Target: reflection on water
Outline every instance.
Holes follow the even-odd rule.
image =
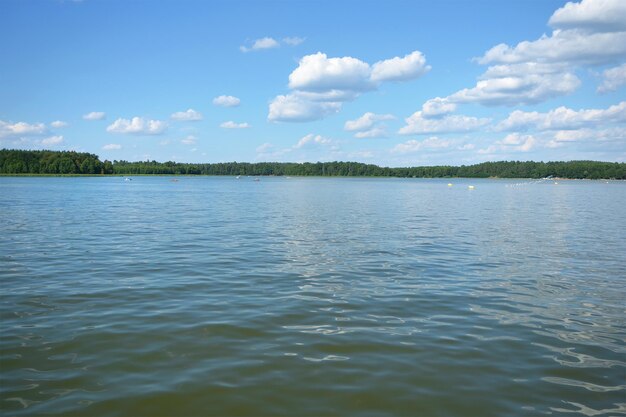
[[[471,192],[463,179],[448,187],[448,180],[267,178],[260,182],[227,178],[181,178],[176,184],[163,177],[140,177],[129,183],[119,178],[0,178],[0,285],[0,372],[0,412],[10,415],[314,415],[585,415],[590,416],[626,414],[626,312],[626,261],[623,249],[626,184],[585,181],[531,182],[473,179]]]

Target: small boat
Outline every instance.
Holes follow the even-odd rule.
[[[261,180],[258,178],[254,178],[255,183],[256,182],[259,182]]]
[[[126,177],[125,176],[124,181],[132,181],[132,178]]]
[[[239,174],[237,177],[236,175],[236,179],[240,179],[240,178]]]

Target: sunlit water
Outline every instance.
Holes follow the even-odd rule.
[[[131,181],[115,178],[0,178],[0,414],[14,416],[47,414],[93,416],[326,416],[455,416],[626,415],[626,183],[595,181],[462,180],[277,178],[187,177],[136,177]]]

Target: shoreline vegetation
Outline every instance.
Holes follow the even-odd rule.
[[[462,178],[532,178],[536,179],[550,177],[565,179],[626,179],[626,163],[591,161],[560,161],[554,162],[512,161],[486,162],[472,165],[405,167],[393,168],[355,162],[332,162],[302,163],[272,162],[246,163],[239,162],[217,163],[187,163],[147,161],[137,162],[100,160],[98,156],[94,154],[69,151],[21,150],[1,149],[0,154],[0,175],[46,176],[51,175],[75,176],[124,175],[207,175],[230,176],[244,175],[249,176],[317,176],[340,177]]]

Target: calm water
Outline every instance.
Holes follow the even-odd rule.
[[[613,416],[626,414],[626,183],[593,181],[530,182],[499,180],[451,180],[278,178],[199,178],[136,177],[129,183],[117,178],[0,178],[0,414],[14,416],[49,414],[103,416],[326,416],[523,416],[562,415]]]

